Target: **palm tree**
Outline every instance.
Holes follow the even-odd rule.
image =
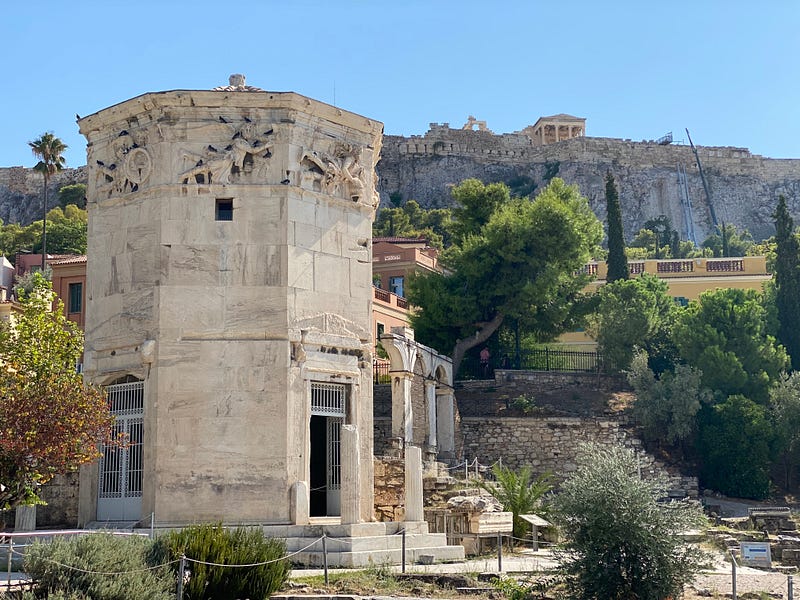
[[[68,147],[51,132],[45,132],[37,139],[28,143],[32,150],[33,155],[40,160],[32,169],[42,173],[44,177],[43,212],[42,253],[41,269],[44,274],[46,264],[46,228],[48,204],[48,187],[50,176],[63,169],[65,162],[63,153]]]

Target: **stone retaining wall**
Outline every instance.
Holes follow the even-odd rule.
[[[671,493],[698,497],[698,484],[696,478],[669,473],[664,465],[645,452],[640,441],[627,428],[623,420],[604,418],[574,418],[556,417],[534,418],[491,418],[463,417],[461,426],[464,437],[464,458],[469,461],[477,458],[481,464],[490,465],[501,459],[503,465],[513,469],[529,465],[536,474],[551,472],[558,480],[562,480],[577,469],[577,449],[581,443],[592,442],[605,446],[618,445],[632,449],[640,458],[641,469],[644,476],[660,473],[669,476]]]

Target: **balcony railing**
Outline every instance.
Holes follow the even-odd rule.
[[[694,260],[674,260],[672,261],[659,261],[657,264],[657,271],[660,273],[679,273],[694,272]]]
[[[723,260],[708,260],[706,263],[706,270],[709,272],[741,272],[745,271],[744,263],[744,259],[725,259]]]
[[[375,299],[385,302],[390,302],[391,296],[390,292],[381,289],[374,286],[374,295]]]
[[[637,261],[635,262],[629,262],[628,265],[629,273],[632,275],[639,275],[645,272],[645,265],[644,261]]]

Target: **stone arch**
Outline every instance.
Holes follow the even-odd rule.
[[[411,330],[381,335],[381,342],[390,359],[390,371],[392,382],[392,436],[400,446],[412,444],[422,447],[428,461],[440,458],[451,458],[455,456],[455,418],[456,412],[453,392],[452,361],[434,350],[415,341]]]

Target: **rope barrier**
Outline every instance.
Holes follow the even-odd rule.
[[[179,558],[165,563],[137,570],[108,572],[87,570],[69,565],[50,559],[43,558],[47,562],[69,570],[86,574],[115,576],[145,572],[154,570],[181,562]],[[323,536],[316,539],[306,546],[296,551],[279,558],[264,562],[245,564],[226,564],[214,563],[186,557],[185,560],[194,563],[208,566],[237,568],[254,567],[275,563],[284,560],[301,553],[310,548],[328,536]],[[24,553],[19,552],[15,549],[11,549],[11,553],[24,558]],[[334,539],[336,541],[344,542],[344,540],[338,540]]]
[[[146,568],[128,571],[120,571],[110,572],[86,570],[78,567],[70,566],[48,558],[43,558],[43,560],[47,562],[69,570],[86,574],[115,576],[129,574],[146,572],[154,570],[180,562],[180,560],[178,559],[161,564]],[[24,556],[25,555],[14,550],[11,552],[20,556]]]
[[[258,563],[242,564],[222,564],[203,561],[186,557],[186,561],[198,564],[202,564],[208,566],[240,568],[261,566],[278,562],[282,560],[285,560],[302,552],[313,546],[327,536],[322,536],[301,549],[280,558]]]

